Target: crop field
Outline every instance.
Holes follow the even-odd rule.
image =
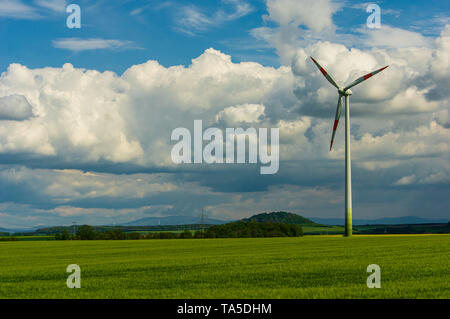
[[[0,298],[230,298],[450,298],[450,235],[386,235],[366,236],[361,235],[350,238],[339,236],[308,236],[300,238],[194,239],[114,241],[32,241],[0,242]],[[81,268],[81,289],[66,288],[66,267],[70,264],[78,264]],[[381,288],[369,289],[365,283],[369,275],[366,271],[368,264],[378,264],[381,268]]]

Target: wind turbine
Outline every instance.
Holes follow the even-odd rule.
[[[365,75],[357,79],[345,87],[344,88],[336,83],[333,79],[315,59],[311,57],[312,60],[326,78],[338,91],[339,96],[338,101],[332,135],[330,146],[330,151],[331,151],[333,144],[336,131],[341,113],[342,105],[342,98],[345,98],[345,173],[345,236],[352,236],[352,202],[351,179],[351,162],[350,139],[350,111],[349,98],[352,93],[351,88],[364,81],[387,68],[388,66],[382,68]]]

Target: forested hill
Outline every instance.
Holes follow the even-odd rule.
[[[248,218],[242,219],[242,221],[268,222],[275,223],[280,223],[300,225],[309,225],[313,226],[313,225],[317,226],[321,225],[299,215],[287,212],[272,212],[270,213],[263,213],[252,216]]]

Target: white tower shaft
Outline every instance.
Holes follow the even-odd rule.
[[[345,98],[345,236],[350,237],[352,234],[352,197],[351,174],[351,158],[350,135],[350,116],[349,95],[346,95]]]

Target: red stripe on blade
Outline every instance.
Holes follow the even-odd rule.
[[[327,74],[327,72],[322,68],[320,68],[320,70],[325,77]]]
[[[364,76],[364,80],[366,80],[374,75],[372,74],[374,73],[369,73],[371,74],[368,74]]]
[[[333,130],[334,132],[337,128],[338,124],[338,120],[335,120],[333,128]]]

